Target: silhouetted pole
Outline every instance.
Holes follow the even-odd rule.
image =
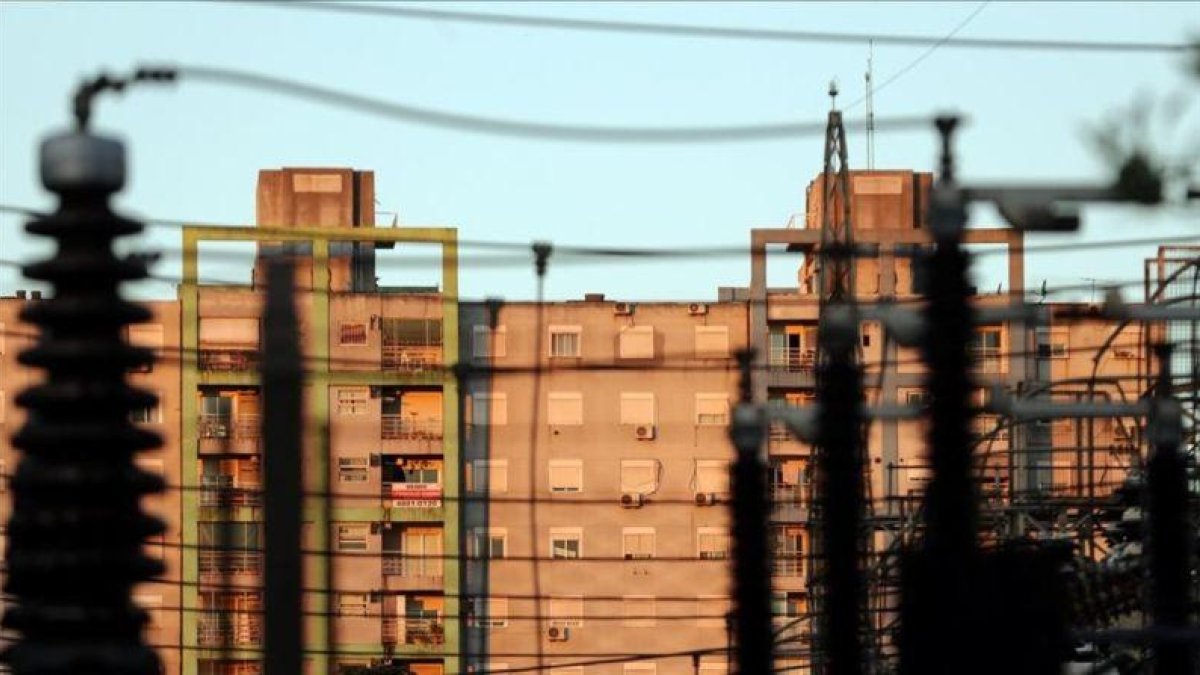
[[[734,546],[734,589],[737,674],[742,675],[766,675],[773,670],[770,565],[770,550],[767,544],[767,527],[766,468],[762,458],[762,447],[765,434],[765,423],[762,411],[752,404],[751,370],[754,359],[753,350],[743,350],[736,354],[740,369],[739,404],[734,408],[730,436],[737,452],[732,471],[732,511]]]
[[[302,405],[303,377],[296,312],[293,299],[294,271],[291,261],[275,260],[269,264],[262,350],[263,422],[265,484],[265,625],[264,638],[266,675],[301,675],[303,655],[303,629],[301,530],[303,481],[301,431],[303,427]]]
[[[1188,628],[1194,593],[1190,580],[1190,558],[1193,536],[1189,523],[1186,460],[1181,452],[1182,436],[1182,407],[1171,395],[1171,345],[1162,343],[1155,348],[1159,371],[1148,422],[1152,451],[1147,461],[1147,489],[1148,531],[1147,546],[1149,577],[1149,609],[1155,634],[1153,675],[1190,675],[1196,672],[1197,659],[1195,641],[1164,640],[1167,630]]]
[[[824,526],[821,530],[826,592],[818,619],[822,625],[818,632],[826,651],[820,655],[824,671],[833,675],[855,675],[864,672],[862,637],[866,592],[863,574],[862,528],[864,510],[862,444],[862,371],[855,361],[858,330],[857,321],[848,303],[826,305],[823,312],[820,337],[824,359],[818,377],[819,422],[817,448],[819,461],[817,477]],[[850,255],[849,251],[835,251],[826,255]]]
[[[145,260],[135,257],[117,258],[113,252],[113,239],[142,231],[142,224],[116,216],[108,199],[125,185],[125,150],[120,142],[86,132],[86,115],[81,115],[78,130],[53,136],[41,144],[41,182],[61,199],[56,213],[27,224],[28,233],[50,238],[58,245],[54,257],[24,266],[26,277],[51,284],[53,298],[25,305],[20,318],[40,328],[37,345],[19,354],[19,363],[46,371],[45,381],[20,393],[15,403],[29,411],[28,420],[12,439],[23,454],[12,481],[13,513],[8,525],[7,580],[3,590],[11,597],[2,624],[18,636],[2,656],[16,675],[157,675],[159,659],[140,634],[148,616],[132,602],[132,587],[160,575],[164,567],[144,554],[145,539],[164,532],[164,523],[141,512],[141,497],[163,491],[162,479],[135,466],[134,455],[162,445],[159,435],[132,425],[130,412],[158,405],[154,394],[128,386],[126,372],[154,361],[152,352],[126,344],[126,325],[149,320],[153,316],[146,308],[123,301],[119,293],[120,283],[147,277]]]

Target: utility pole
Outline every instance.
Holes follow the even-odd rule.
[[[151,319],[149,310],[121,299],[119,284],[147,277],[146,261],[136,256],[118,258],[112,250],[115,238],[140,232],[143,225],[112,213],[109,198],[124,186],[126,173],[125,147],[117,140],[87,132],[89,94],[82,97],[77,129],[47,138],[40,148],[41,181],[60,198],[57,212],[27,224],[26,232],[53,240],[58,246],[53,257],[23,267],[26,277],[51,284],[53,297],[26,305],[20,318],[40,328],[37,345],[19,354],[19,363],[46,371],[46,380],[18,395],[16,403],[30,412],[26,423],[12,439],[23,454],[12,481],[13,513],[8,525],[7,580],[3,589],[12,598],[2,625],[19,635],[2,657],[16,675],[155,675],[161,670],[158,655],[140,637],[148,616],[132,602],[132,588],[161,574],[164,566],[144,555],[146,538],[163,533],[164,523],[141,512],[141,497],[164,491],[162,478],[137,468],[134,455],[161,446],[160,435],[132,425],[130,412],[158,405],[154,394],[130,387],[125,376],[131,369],[154,363],[151,351],[129,345],[124,337],[126,326]]]
[[[857,363],[858,318],[855,308],[855,273],[851,199],[845,132],[840,111],[833,107],[828,116],[822,184],[822,227],[820,277],[821,296],[817,384],[820,407],[815,462],[815,525],[811,577],[818,592],[816,631],[813,642],[813,670],[838,675],[856,675],[864,670],[862,642],[867,592],[863,577],[865,551],[864,525],[861,367]],[[836,98],[837,88],[831,85],[830,96]]]
[[[301,675],[303,654],[303,625],[301,536],[303,485],[303,446],[301,438],[303,377],[296,311],[293,298],[294,270],[291,260],[273,260],[267,269],[267,295],[264,316],[264,337],[262,349],[263,421],[265,491],[265,551],[264,582],[265,593],[264,672],[268,675]]]
[[[740,370],[739,403],[734,410],[730,436],[737,453],[732,470],[732,512],[734,547],[734,578],[736,657],[738,675],[767,675],[774,668],[771,605],[770,549],[767,544],[767,528],[766,468],[762,456],[762,447],[765,434],[765,418],[762,410],[754,406],[751,374],[754,357],[753,350],[743,350],[736,354]]]
[[[1193,640],[1168,640],[1168,630],[1184,631],[1189,625],[1195,593],[1190,580],[1191,569],[1190,560],[1193,549],[1187,489],[1187,465],[1182,452],[1182,408],[1171,392],[1171,345],[1162,343],[1155,348],[1159,369],[1148,421],[1152,453],[1147,461],[1146,503],[1148,514],[1148,530],[1149,606],[1154,634],[1153,675],[1182,675],[1194,673],[1198,663]]]

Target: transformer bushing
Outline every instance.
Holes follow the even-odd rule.
[[[28,420],[12,439],[23,455],[11,482],[14,509],[8,526],[7,579],[4,589],[10,599],[2,625],[17,636],[1,656],[15,674],[151,674],[160,672],[159,657],[141,638],[147,615],[132,602],[132,587],[160,575],[164,566],[144,553],[145,540],[164,531],[163,522],[141,512],[141,497],[164,491],[162,478],[137,468],[134,455],[161,446],[161,437],[131,423],[130,412],[157,404],[154,394],[128,386],[128,371],[154,362],[153,352],[127,344],[125,326],[152,318],[147,308],[121,300],[120,283],[147,277],[146,262],[136,257],[117,258],[112,249],[114,239],[141,231],[142,224],[116,216],[108,201],[125,183],[125,148],[117,141],[77,131],[47,138],[40,151],[42,184],[61,199],[57,212],[26,224],[27,233],[52,239],[58,246],[53,257],[23,267],[27,278],[48,283],[53,288],[51,299],[26,304],[20,317],[41,330],[36,345],[20,353],[19,363],[45,371],[45,381],[20,393],[15,403],[28,411]]]

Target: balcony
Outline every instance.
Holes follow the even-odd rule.
[[[257,507],[261,505],[262,487],[257,485],[235,487],[231,485],[217,485],[205,484],[200,493],[200,506],[205,507]],[[232,483],[232,477],[223,476],[219,478],[228,478]]]
[[[414,557],[410,554],[407,558],[400,551],[384,551],[381,559],[382,569],[387,590],[441,590],[443,586],[443,565],[441,558],[430,558]]]
[[[441,419],[428,419],[422,420],[399,414],[390,414],[386,413],[381,415],[381,439],[400,440],[443,440],[443,424]]]
[[[776,522],[797,523],[802,523],[808,520],[808,510],[805,505],[807,493],[807,486],[798,485],[779,484],[772,487],[772,507],[771,520]]]
[[[405,343],[384,343],[381,348],[381,365],[383,370],[392,372],[405,373],[415,373],[438,369],[442,364],[442,345],[438,344],[416,343]]]
[[[426,645],[441,645],[445,642],[444,624],[441,618],[397,618],[385,617],[382,622],[382,640],[383,644]]]
[[[768,368],[768,386],[781,387],[812,387],[815,383],[816,351],[812,349],[804,349],[788,347],[774,347],[769,351]]]
[[[256,646],[261,644],[262,636],[260,615],[248,613],[205,611],[198,616],[198,641],[200,647],[223,647]]]
[[[259,368],[259,352],[257,348],[230,348],[214,349],[201,347],[198,353],[198,366],[201,371],[212,372],[256,372]]]
[[[222,576],[243,575],[257,575],[261,573],[262,567],[262,554],[254,551],[200,550],[198,554],[199,570],[202,575]]]
[[[443,490],[441,484],[431,483],[385,482],[383,486],[383,492],[382,497],[386,506],[392,508],[438,508],[442,506]]]
[[[260,415],[244,413],[235,416],[213,415],[201,415],[198,420],[199,452],[203,454],[252,454],[258,452],[260,436]]]
[[[774,575],[779,577],[796,578],[802,577],[804,572],[804,561],[802,556],[794,554],[783,554],[777,553],[772,561]]]
[[[781,425],[774,424],[769,428],[768,441],[768,450],[771,455],[790,456],[808,456],[812,454],[812,446],[799,440]]]

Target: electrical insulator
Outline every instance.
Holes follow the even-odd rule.
[[[12,481],[13,511],[8,527],[7,578],[4,589],[11,599],[2,625],[18,635],[2,656],[15,674],[64,675],[71,673],[148,675],[161,672],[157,655],[141,639],[147,615],[132,602],[131,588],[162,573],[162,564],[144,555],[145,540],[164,531],[163,522],[141,513],[141,497],[163,491],[162,478],[136,468],[134,455],[161,445],[160,436],[132,425],[130,413],[157,404],[155,395],[128,386],[127,371],[153,362],[151,351],[130,346],[125,339],[126,325],[150,319],[149,310],[121,300],[119,284],[147,276],[144,259],[116,257],[113,239],[139,232],[143,226],[113,214],[108,199],[125,184],[125,150],[119,142],[80,131],[50,137],[41,147],[41,180],[61,200],[57,212],[27,224],[28,233],[54,240],[58,249],[51,258],[25,266],[24,275],[52,286],[52,298],[25,306],[20,317],[41,330],[36,345],[20,354],[20,363],[45,371],[45,381],[20,393],[15,403],[28,410],[28,421],[12,439],[23,454]]]

